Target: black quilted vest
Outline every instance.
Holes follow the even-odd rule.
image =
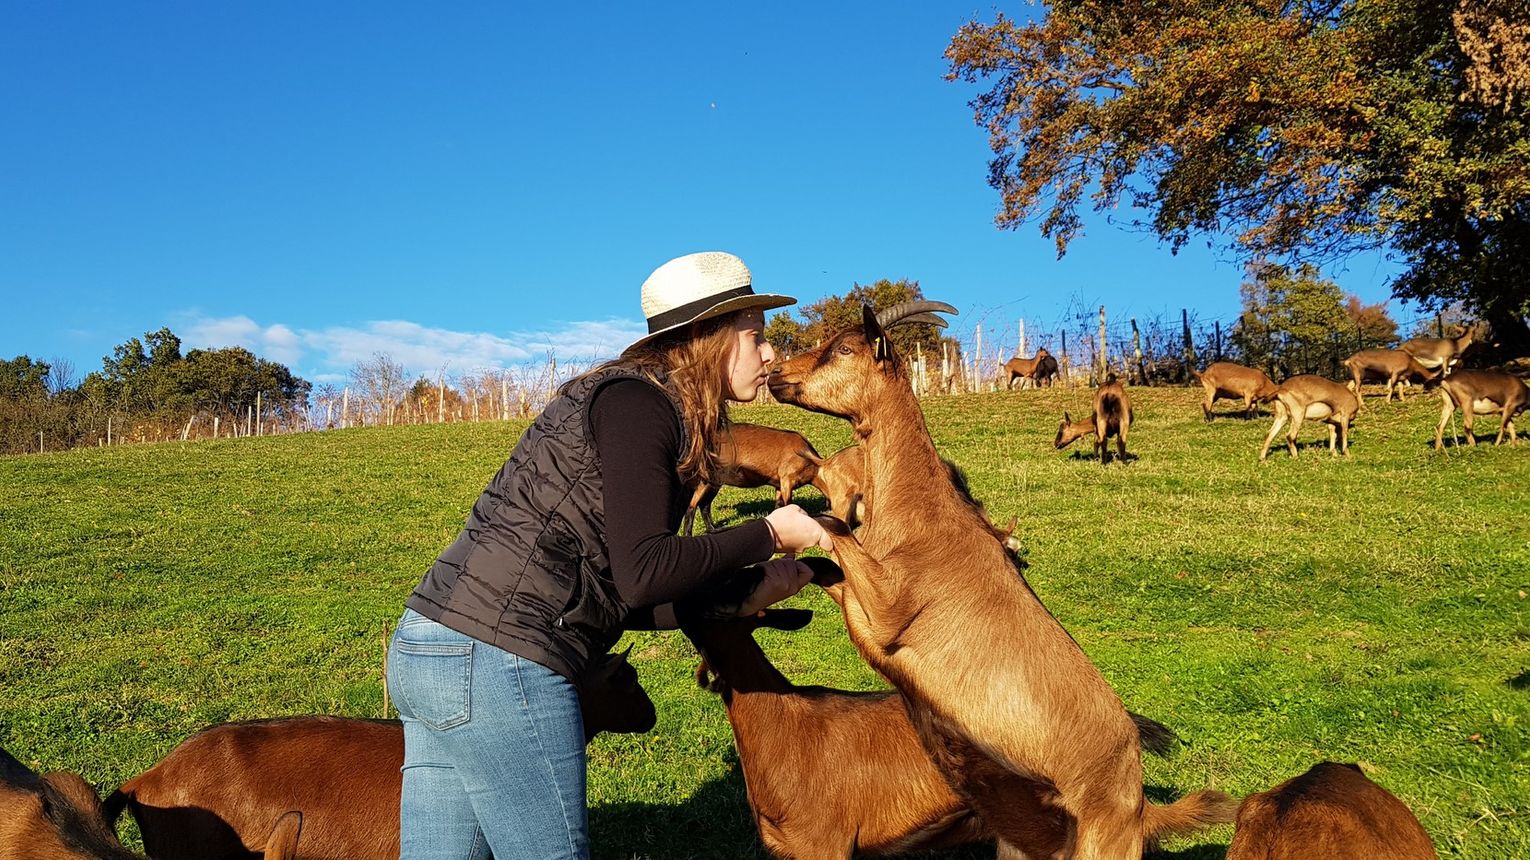
[[[541,664],[572,680],[580,677],[590,658],[606,653],[619,637],[628,611],[616,592],[607,556],[601,467],[589,431],[589,406],[598,387],[623,378],[645,379],[635,371],[618,367],[597,371],[576,380],[555,398],[524,433],[509,458],[474,505],[462,533],[440,555],[407,601],[408,607],[454,630]],[[672,399],[684,449],[684,427],[678,403]]]

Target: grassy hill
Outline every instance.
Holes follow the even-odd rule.
[[[941,452],[959,462],[998,523],[1019,516],[1032,585],[1132,708],[1175,727],[1189,742],[1172,760],[1147,759],[1149,795],[1160,799],[1210,784],[1239,795],[1267,788],[1324,759],[1355,761],[1413,808],[1446,858],[1530,857],[1530,446],[1431,451],[1437,399],[1370,405],[1354,429],[1352,458],[1335,460],[1317,446],[1255,462],[1269,419],[1201,422],[1196,391],[1135,388],[1134,462],[1101,468],[1083,443],[1061,453],[1050,445],[1063,409],[1088,413],[1087,391],[1034,391],[929,399],[925,412]],[[0,745],[42,769],[72,769],[106,790],[155,762],[188,734],[217,721],[306,713],[381,716],[383,632],[426,567],[459,530],[469,506],[514,445],[521,423],[367,429],[0,459]],[[679,633],[629,634],[637,667],[659,710],[659,727],[647,736],[601,737],[591,748],[592,831],[597,858],[759,857],[721,703],[694,685],[695,654]],[[792,601],[819,613],[803,632],[760,634],[772,657],[793,680],[862,690],[884,686],[852,649],[833,604],[812,589]],[[735,418],[803,430],[825,454],[850,441],[844,423],[779,405],[735,409]],[[768,511],[768,492],[725,490],[715,509],[723,522]],[[1221,858],[1230,828],[1168,846],[1170,857]],[[798,500],[822,506],[810,488]]]

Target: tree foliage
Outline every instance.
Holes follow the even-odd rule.
[[[895,281],[882,279],[870,284],[855,284],[843,295],[832,295],[801,308],[803,320],[799,321],[787,310],[774,315],[766,325],[766,338],[780,355],[789,356],[813,347],[840,332],[861,326],[863,304],[879,311],[897,304],[926,298],[917,280],[903,279]],[[896,327],[889,332],[896,353],[905,357],[914,356],[921,349],[928,354],[938,356],[941,350],[940,329],[928,324],[910,324]]]
[[[1299,373],[1337,374],[1340,361],[1359,348],[1381,346],[1382,335],[1395,341],[1396,327],[1380,306],[1364,306],[1353,295],[1346,299],[1336,283],[1322,278],[1316,267],[1306,263],[1293,270],[1278,264],[1259,263],[1249,266],[1249,278],[1239,287],[1244,307],[1230,340],[1244,363],[1264,369],[1277,379]]]
[[[1110,212],[1128,203],[1133,226],[1152,231],[1176,250],[1197,234],[1227,239],[1249,260],[1317,262],[1368,248],[1390,248],[1407,264],[1393,294],[1431,304],[1460,300],[1491,321],[1501,338],[1530,349],[1530,111],[1525,97],[1530,76],[1530,7],[1521,0],[1217,0],[1064,0],[1050,4],[1043,19],[1026,25],[1001,15],[992,23],[970,22],[957,32],[947,50],[951,78],[992,84],[971,103],[995,153],[988,179],[1002,197],[997,225],[1012,229],[1035,217],[1062,254],[1082,230],[1081,207]]]

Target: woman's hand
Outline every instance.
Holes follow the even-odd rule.
[[[811,580],[814,574],[811,568],[791,558],[782,558],[765,562],[759,565],[764,575],[761,581],[742,604],[738,613],[739,617],[745,617],[797,593]]]
[[[819,523],[811,517],[798,505],[792,504],[775,509],[765,518],[775,537],[777,552],[796,553],[817,547],[827,552],[832,550],[832,539]]]

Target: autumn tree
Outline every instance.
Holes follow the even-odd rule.
[[[1520,353],[1530,352],[1530,80],[1530,5],[1520,0],[1238,0],[1065,0],[1048,5],[1042,19],[1025,24],[1006,17],[963,25],[948,46],[949,78],[989,84],[971,103],[994,151],[988,181],[1001,194],[997,225],[1012,229],[1035,218],[1061,254],[1082,231],[1081,208],[1128,213],[1126,225],[1152,232],[1176,250],[1197,234],[1226,242],[1246,259],[1320,263],[1367,249],[1390,248],[1407,267],[1391,286],[1395,295],[1433,306],[1459,300],[1490,322],[1500,342]]]
[[[1350,327],[1357,339],[1356,349],[1392,347],[1398,340],[1398,325],[1388,314],[1385,303],[1367,305],[1358,296],[1351,294],[1345,297],[1344,310]]]

